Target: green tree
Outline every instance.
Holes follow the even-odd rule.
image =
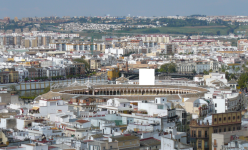
[[[90,70],[90,65],[89,64],[85,59],[81,58],[76,58],[78,59],[73,59],[74,62],[80,63],[84,63],[85,65],[85,70],[88,71]]]
[[[205,70],[202,72],[206,75],[210,74],[209,73],[209,72]]]
[[[46,93],[50,91],[50,86],[48,86],[45,88],[43,93]]]
[[[240,68],[238,67],[236,67],[235,70],[236,74],[239,72]]]
[[[242,68],[245,68],[247,66],[244,64],[243,63]]]
[[[238,84],[240,88],[243,88],[248,87],[246,85],[248,81],[248,73],[242,73],[239,78],[238,80]]]
[[[176,71],[176,64],[172,63],[168,63],[170,64],[165,64],[161,65],[160,70],[159,68],[159,72],[170,73],[175,73]]]
[[[227,72],[225,72],[225,76],[228,81],[230,80],[230,74]]]
[[[196,70],[194,68],[192,72],[194,74],[196,74]]]
[[[16,93],[17,95],[19,93],[19,89],[18,91],[15,85],[10,85],[9,88],[11,91]]]
[[[209,72],[213,72],[212,68],[211,70],[210,68]]]
[[[221,35],[220,31],[217,31],[216,33],[217,35]]]
[[[235,74],[230,74],[230,79],[236,79],[236,78]]]

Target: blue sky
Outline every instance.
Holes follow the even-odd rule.
[[[246,0],[0,0],[0,18],[7,16],[13,19],[16,15],[18,18],[27,17],[33,17],[56,16],[91,16],[104,16],[105,14],[109,14],[112,16],[126,16],[129,14],[132,16],[161,16],[176,15],[180,15],[184,16],[193,14],[216,15],[248,15],[247,7],[248,1]]]

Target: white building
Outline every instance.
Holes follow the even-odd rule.
[[[105,49],[105,54],[111,54],[122,55],[126,54],[126,50],[121,48],[122,49],[118,49],[110,48],[109,49]]]
[[[48,145],[44,144],[37,143],[34,143],[30,144],[21,144],[21,148],[22,147],[26,148],[26,150],[48,150]]]
[[[143,101],[138,103],[138,109],[139,111],[143,111],[145,110],[149,116],[155,116],[153,115],[162,116],[166,116],[168,112],[167,109],[169,109],[171,107],[171,103],[167,102],[167,98],[165,97],[157,97],[156,96],[154,104],[153,102]]]
[[[58,97],[59,98],[47,99],[43,99],[39,100],[38,106],[35,106],[33,107],[35,108],[32,108],[37,110],[37,107],[39,108],[39,111],[33,114],[33,116],[38,117],[45,117],[50,114],[62,113],[66,113],[68,110],[68,105],[64,104],[66,103]]]
[[[107,109],[109,114],[114,114],[120,112],[127,111],[131,111],[133,110],[133,106],[131,104],[130,106],[130,101],[126,100],[128,99],[123,99],[115,98],[114,99],[110,99],[107,101],[107,105],[99,105],[98,108],[102,109],[100,110]]]
[[[168,136],[164,136],[162,137],[161,138],[161,150],[194,150],[192,149],[194,148],[189,145],[184,144],[179,141],[173,140],[175,139],[168,138]]]

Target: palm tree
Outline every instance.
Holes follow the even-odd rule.
[[[240,69],[241,68],[237,67],[235,69],[236,75],[237,73]]]
[[[232,70],[235,71],[235,65],[232,65]]]

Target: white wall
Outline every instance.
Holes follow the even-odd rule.
[[[155,69],[139,69],[139,85],[155,85]]]
[[[158,105],[153,103],[140,103],[142,102],[138,103],[138,110],[145,110],[147,111],[149,116],[153,116],[153,114],[158,114],[158,116],[166,116],[168,112],[167,109],[168,108],[164,105],[163,104],[164,109],[157,109],[158,107]]]
[[[213,99],[214,107],[214,108],[216,111],[216,113],[225,113],[226,108],[225,103],[225,99]],[[217,104],[217,107],[214,106]]]
[[[20,119],[16,119],[17,123],[17,129],[19,130],[23,130],[24,126],[24,120]]]

